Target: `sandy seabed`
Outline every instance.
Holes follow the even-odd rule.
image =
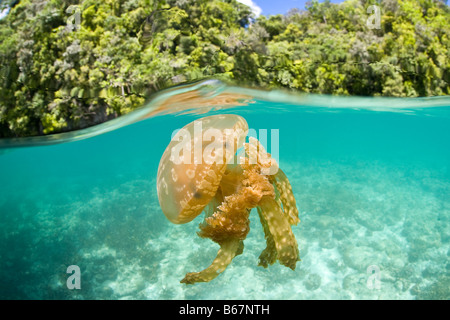
[[[301,223],[293,229],[299,244],[301,258],[295,272],[276,263],[266,269],[257,266],[259,253],[265,248],[264,235],[256,212],[251,213],[251,230],[245,242],[244,253],[236,258],[226,271],[211,282],[187,286],[179,283],[187,272],[199,271],[211,264],[219,246],[208,239],[201,239],[196,234],[201,217],[186,225],[172,225],[159,209],[154,178],[126,181],[115,188],[99,187],[77,193],[70,189],[56,200],[49,195],[57,182],[50,182],[24,199],[15,199],[10,195],[0,196],[0,207],[9,208],[0,221],[0,256],[1,266],[0,297],[4,299],[364,299],[450,299],[450,181],[441,172],[376,162],[333,163],[329,161],[310,160],[301,163],[280,163],[291,182],[300,212]],[[79,265],[81,272],[81,290],[69,290],[66,285],[68,265]],[[379,289],[370,286],[379,274]],[[379,271],[375,276],[367,270],[371,266]]]

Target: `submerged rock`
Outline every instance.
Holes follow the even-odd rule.
[[[359,210],[355,210],[354,217],[355,221],[369,230],[372,231],[381,231],[384,229],[384,225],[379,221],[376,219],[377,217],[376,215],[365,211]]]
[[[315,274],[310,274],[306,280],[305,279],[304,284],[305,286],[308,290],[313,291],[319,288],[321,284],[321,278],[319,275]]]

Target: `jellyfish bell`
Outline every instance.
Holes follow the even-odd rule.
[[[243,146],[248,130],[248,126],[245,119],[237,115],[227,114],[206,117],[189,123],[176,133],[167,147],[161,158],[157,175],[157,192],[160,205],[163,212],[170,221],[176,224],[187,223],[199,215],[215,195],[229,163],[233,162],[236,158],[235,151]]]

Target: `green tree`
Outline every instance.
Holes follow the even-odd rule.
[[[305,10],[291,10],[285,15],[253,17],[250,8],[234,0],[9,0],[1,2],[0,8],[10,7],[10,13],[0,21],[0,137],[38,135],[80,129],[125,114],[142,105],[149,94],[180,82],[212,77],[239,84],[270,88],[283,88],[306,92],[347,95],[416,97],[421,96],[448,95],[450,91],[450,27],[450,9],[440,0],[348,0],[339,4],[314,1],[308,3]],[[369,5],[378,5],[381,9],[381,29],[369,29],[366,23],[369,16],[367,9]]]

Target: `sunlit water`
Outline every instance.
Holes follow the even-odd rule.
[[[153,99],[146,107],[120,119],[83,131],[46,138],[0,141],[0,256],[0,299],[450,299],[450,98],[400,100],[299,96],[228,87],[216,82],[173,89]],[[256,212],[251,213],[251,230],[246,240],[244,253],[234,259],[226,271],[211,282],[187,286],[179,282],[187,272],[199,271],[208,266],[217,253],[218,245],[196,235],[202,216],[185,225],[172,225],[160,210],[156,192],[156,174],[160,158],[169,142],[173,131],[202,116],[208,109],[182,111],[183,102],[157,109],[156,104],[192,91],[199,92],[202,100],[214,99],[225,93],[246,96],[226,100],[228,107],[205,114],[230,113],[243,115],[252,129],[279,130],[279,164],[290,179],[299,209],[301,222],[293,230],[299,244],[301,259],[295,272],[276,263],[267,269],[257,266],[259,253],[265,248],[264,234]],[[81,273],[81,289],[68,289],[66,281],[70,274],[65,272],[70,265],[79,265]]]

